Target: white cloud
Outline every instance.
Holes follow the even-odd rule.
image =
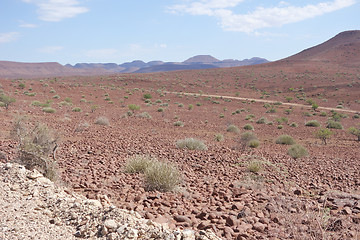
[[[44,47],[38,50],[41,52],[45,53],[52,54],[56,52],[60,51],[64,48],[61,46],[48,46]]]
[[[39,15],[39,19],[44,21],[57,22],[67,18],[71,18],[74,17],[79,14],[89,11],[90,10],[84,7],[80,6],[79,7],[79,2],[76,0],[22,0],[27,3],[31,3],[35,4],[38,8],[37,11]]]
[[[11,42],[17,40],[20,35],[20,33],[16,32],[9,32],[7,33],[0,33],[0,44],[3,43]]]
[[[229,31],[235,31],[259,34],[255,31],[259,29],[280,26],[287,24],[298,22],[318,16],[338,10],[355,4],[357,0],[336,0],[329,2],[324,2],[317,4],[310,4],[302,7],[292,6],[287,2],[282,1],[278,3],[278,7],[267,8],[259,7],[253,11],[246,14],[237,14],[229,9],[238,5],[238,4],[244,0],[202,0],[200,1],[192,2],[188,4],[176,5],[169,8],[172,12],[183,13],[187,13],[193,15],[204,15],[213,16],[218,18],[223,29]]]
[[[37,26],[38,25],[27,23],[22,23],[18,26],[24,28],[36,28]]]
[[[194,15],[210,15],[210,16],[214,14],[214,9],[223,9],[237,6],[239,3],[245,1],[243,0],[202,0],[194,2],[193,2],[188,5],[184,4],[175,5],[168,8],[173,13],[177,12],[181,12],[188,13]]]

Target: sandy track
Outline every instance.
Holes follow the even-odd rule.
[[[210,97],[226,99],[232,99],[244,101],[244,100],[248,101],[252,101],[264,103],[272,103],[281,102],[279,101],[268,100],[252,98],[237,97],[221,95],[203,94],[196,93],[182,92],[174,92],[164,91],[164,93],[173,94],[179,94],[195,96]],[[357,111],[349,109],[344,109],[325,107],[320,107],[319,105],[318,109],[333,111],[338,111],[352,113],[359,113],[359,111]],[[312,106],[308,105],[293,103],[282,102],[281,101],[282,105],[289,106],[300,107],[309,108],[309,110]]]

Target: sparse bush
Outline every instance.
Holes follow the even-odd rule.
[[[288,149],[288,153],[292,158],[296,159],[304,157],[308,155],[308,152],[306,148],[298,144],[296,144],[292,146]]]
[[[295,140],[289,135],[283,135],[279,136],[276,140],[276,144],[291,145],[295,144]]]
[[[106,126],[110,125],[108,118],[104,117],[105,116],[101,116],[99,117],[95,120],[95,124]]]
[[[135,110],[140,110],[140,106],[139,106],[135,104],[129,104],[128,106],[129,110],[131,110],[134,114]]]
[[[343,127],[340,122],[336,122],[336,121],[329,120],[327,123],[327,124],[326,128],[337,129],[343,129]]]
[[[221,134],[215,134],[215,141],[220,142],[224,140],[224,136]]]
[[[298,127],[298,124],[294,122],[290,124],[290,127]]]
[[[76,107],[71,110],[74,112],[81,112],[82,111],[81,108],[77,107]]]
[[[160,112],[164,112],[164,108],[158,108],[157,111]]]
[[[261,161],[253,160],[254,161],[250,161],[247,166],[247,168],[250,172],[255,173],[259,172],[262,168],[263,167],[263,163]]]
[[[176,144],[177,147],[181,149],[198,150],[207,150],[207,146],[200,140],[192,138],[185,138],[185,139],[177,141]]]
[[[41,110],[44,112],[49,113],[54,113],[57,111],[53,108],[49,107],[45,107]]]
[[[90,126],[91,125],[87,122],[85,121],[80,123],[78,123],[80,124],[76,127],[75,132],[81,132],[89,128]]]
[[[246,130],[254,130],[254,127],[250,124],[245,124],[243,128]]]
[[[177,186],[181,183],[181,175],[177,168],[171,164],[166,162],[163,162],[157,161],[152,164],[146,168],[145,173],[145,181],[146,189],[151,191],[152,190],[157,190],[163,192],[171,191],[175,190]]]
[[[258,139],[254,139],[248,142],[248,146],[251,148],[256,148],[260,145],[260,141]]]
[[[130,173],[145,173],[146,169],[156,161],[158,160],[147,155],[136,155],[131,157],[126,161],[125,168],[125,172]]]
[[[228,126],[226,130],[227,132],[240,133],[240,131],[238,127],[232,124]]]
[[[188,105],[188,110],[192,110],[194,106],[191,104]]]
[[[327,116],[327,113],[326,112],[322,112],[321,111],[320,116],[325,117]]]
[[[265,124],[267,121],[268,120],[264,117],[259,118],[256,122],[258,124]]]
[[[320,125],[320,123],[316,120],[311,120],[307,122],[306,122],[305,126],[312,127],[319,127]]]
[[[136,116],[140,118],[152,119],[150,118],[152,118],[150,114],[146,112],[143,112],[136,115]]]
[[[151,99],[152,97],[150,93],[145,93],[143,96],[144,99]]]
[[[241,134],[239,140],[240,143],[243,149],[244,148],[247,146],[249,146],[249,143],[254,140],[257,140],[257,138],[255,134],[256,133],[250,132],[245,132]],[[256,143],[255,144],[256,146]]]
[[[57,146],[57,141],[58,139],[53,133],[46,125],[39,123],[34,126],[25,123],[25,118],[20,118],[15,121],[15,123],[11,132],[12,137],[19,141],[19,156],[15,161],[23,165],[28,169],[36,169],[46,177],[53,181],[58,181],[58,169],[55,157],[55,154]],[[31,129],[28,129],[30,125]]]
[[[7,111],[8,109],[10,104],[16,101],[15,100],[15,99],[11,97],[4,94],[0,94],[0,102],[4,103],[2,104],[6,109]]]
[[[351,126],[348,130],[349,133],[358,137],[358,141],[360,141],[360,128],[352,127]]]
[[[282,129],[283,127],[283,125],[278,125],[277,127],[278,129]]]
[[[331,135],[334,133],[330,131],[331,130],[324,128],[319,129],[316,133],[315,131],[315,136],[320,139],[321,139],[326,146],[327,143],[327,139],[330,139]]]
[[[176,121],[176,123],[175,121],[173,125],[176,126],[183,127],[184,125],[185,124],[181,121]]]

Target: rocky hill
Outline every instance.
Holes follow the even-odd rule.
[[[282,60],[280,62],[286,61],[295,62],[306,62],[335,63],[339,65],[347,66],[352,67],[358,67],[360,64],[360,30],[354,30],[352,31],[348,31],[342,32],[325,42],[310,48],[304,50],[296,54]]]

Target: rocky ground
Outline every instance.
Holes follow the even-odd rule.
[[[9,163],[4,164],[0,162],[0,192],[1,196],[0,211],[0,239],[77,239],[81,238],[102,239],[189,239],[218,239],[214,234],[209,231],[203,231],[197,232],[190,230],[170,230],[167,224],[158,224],[152,221],[141,218],[139,214],[133,211],[122,210],[112,205],[106,196],[99,196],[98,200],[90,200],[81,195],[69,192],[67,188],[57,186],[52,182],[37,171],[36,170],[30,171],[26,169],[21,165]]]
[[[11,180],[1,180],[6,183],[3,187],[14,191],[1,191],[2,199],[9,199],[5,209],[22,215],[15,220],[16,214],[7,215],[2,221],[12,221],[21,224],[20,219],[44,217],[46,221],[38,227],[50,226],[54,228],[64,226],[57,236],[86,237],[95,233],[110,238],[131,232],[123,228],[122,218],[114,218],[126,212],[146,220],[133,220],[156,225],[166,223],[169,228],[166,233],[180,236],[176,229],[186,229],[185,234],[191,233],[206,236],[211,231],[223,239],[360,239],[360,148],[356,137],[347,133],[346,129],[359,123],[356,113],[360,110],[357,72],[342,74],[330,71],[317,74],[312,71],[257,69],[233,69],[118,76],[2,81],[3,92],[11,93],[17,101],[10,106],[9,110],[1,109],[0,121],[4,124],[0,131],[0,159],[4,163],[16,160],[18,142],[8,137],[17,115],[27,115],[32,122],[44,122],[57,132],[60,137],[56,158],[60,167],[60,177],[70,190],[72,199],[81,198],[79,194],[89,199],[75,208],[75,200],[62,204],[62,190],[40,207],[32,206],[35,211],[19,211],[24,204],[15,205],[12,197],[17,197],[20,203],[28,198],[37,199],[43,195],[34,195],[26,186],[39,184],[44,178],[30,180],[23,174],[16,187],[10,186]],[[125,173],[124,168],[127,159],[138,154],[145,154],[175,164],[182,174],[182,183],[175,192],[146,191],[143,175]],[[308,120],[318,120],[323,127],[332,114],[331,108],[344,114],[341,123],[344,129],[332,129],[333,133],[326,146],[313,135],[318,128],[304,126]],[[239,133],[228,132],[226,127],[231,124],[237,125],[242,134],[244,124],[253,124],[261,145],[257,149],[243,148],[239,142]],[[287,153],[288,146],[276,144],[275,139],[282,134],[288,134],[309,150],[309,156],[298,159],[291,158]],[[208,146],[206,151],[177,149],[175,142],[188,137],[200,139]],[[26,229],[1,222],[3,232],[27,237]],[[88,212],[86,206],[107,199],[122,210],[110,210],[110,206],[104,206],[98,211],[94,205]],[[78,208],[85,212],[73,217],[72,213],[65,211],[54,217],[55,207],[67,209]],[[291,106],[282,104],[266,106],[262,100],[283,101],[290,96],[290,102],[300,105]],[[45,104],[47,100],[56,113],[44,113],[41,107],[32,105],[35,100]],[[1,177],[5,179],[11,172],[21,168],[2,164]],[[117,229],[114,233],[104,226],[107,219],[117,221]],[[305,98],[314,98],[323,109],[312,110]],[[97,117],[107,117],[111,125],[103,126],[95,124]],[[128,104],[136,104],[140,106],[133,116],[128,116]],[[249,164],[257,161],[262,168],[256,172],[249,171]],[[216,95],[220,97],[184,95],[180,91]],[[256,99],[260,101],[221,98],[220,96],[236,96]],[[142,96],[148,92],[153,97],[146,103]],[[223,134],[224,140],[219,142],[215,140],[215,134]],[[18,90],[19,82],[25,82],[26,90]],[[268,124],[255,123],[261,117],[265,117]],[[151,118],[143,118],[136,115],[148,112]],[[174,126],[174,121],[183,121],[184,127]],[[47,211],[50,215],[36,215],[38,211]],[[99,218],[87,217],[94,211]],[[143,230],[131,227],[138,234]],[[37,92],[31,96],[23,92]],[[292,127],[290,123],[296,123],[298,127]],[[72,111],[79,106],[80,112]],[[32,194],[24,196],[25,191]]]

